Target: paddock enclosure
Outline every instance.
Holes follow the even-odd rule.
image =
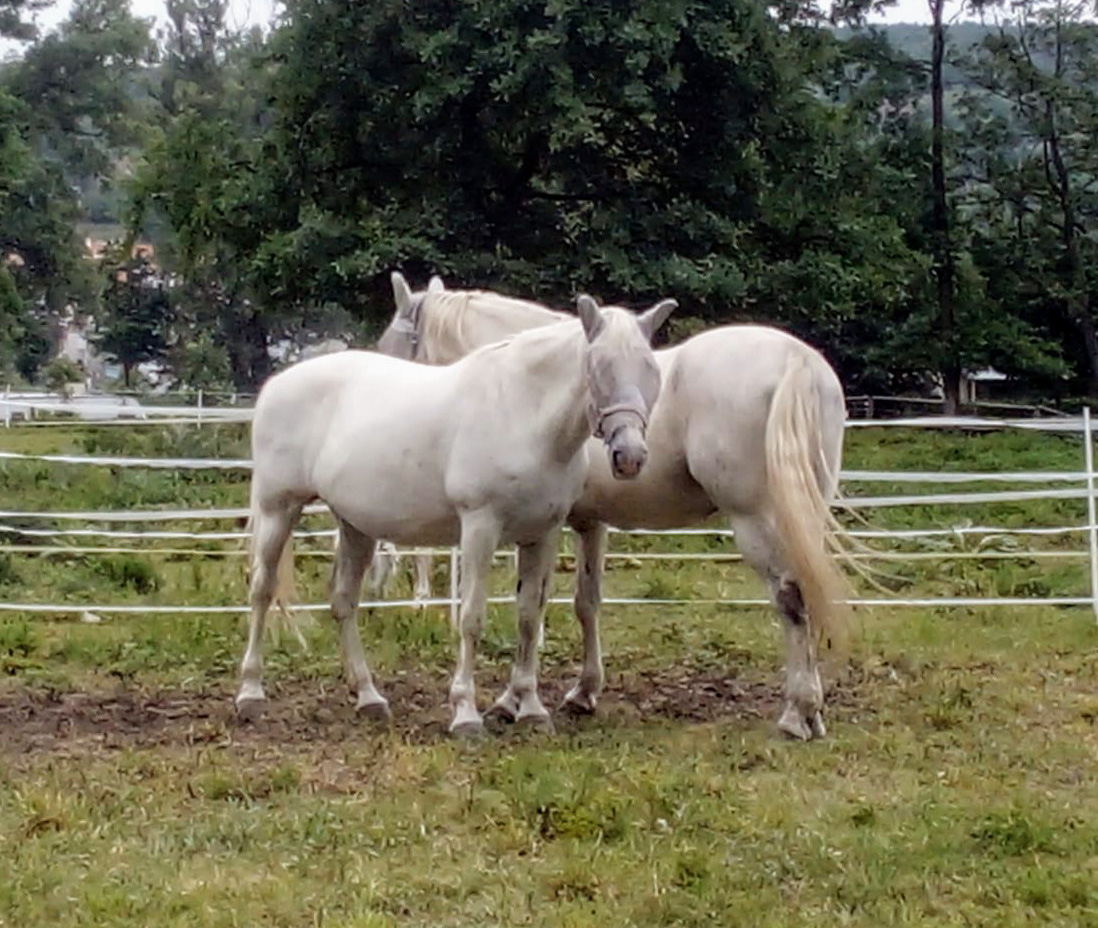
[[[395,720],[385,731],[355,718],[326,604],[333,526],[324,511],[306,516],[296,542],[299,600],[317,608],[305,651],[288,635],[267,647],[268,712],[258,723],[238,723],[231,705],[245,633],[246,597],[243,522],[248,499],[247,432],[245,409],[193,417],[181,408],[126,424],[19,419],[0,431],[0,835],[0,924],[317,925],[702,925],[882,924],[963,925],[1098,924],[1098,637],[1094,609],[1093,463],[1085,452],[1082,418],[1024,423],[1021,429],[958,421],[952,429],[860,422],[847,430],[841,519],[870,548],[881,591],[855,577],[861,600],[849,652],[826,658],[828,738],[806,745],[781,739],[774,729],[782,682],[780,627],[722,525],[682,533],[611,535],[602,626],[608,682],[596,716],[576,719],[555,711],[553,734],[501,728],[471,747],[447,738],[452,557],[436,558],[432,601],[417,609],[408,574],[359,615],[365,646]],[[571,615],[571,540],[566,533],[542,650],[542,698],[554,709],[580,663],[579,630]],[[513,559],[500,552],[478,677],[482,708],[505,687],[514,643]]]

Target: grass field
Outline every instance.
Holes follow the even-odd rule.
[[[558,718],[555,735],[506,730],[470,747],[444,735],[453,651],[444,610],[379,610],[361,619],[368,654],[396,715],[392,731],[379,731],[353,719],[330,622],[316,624],[306,653],[287,640],[268,649],[269,713],[257,724],[238,725],[230,706],[244,635],[238,616],[114,615],[98,623],[0,612],[0,925],[814,925],[1098,925],[1098,630],[1089,609],[1019,608],[861,610],[850,653],[828,665],[828,739],[806,745],[784,741],[775,732],[782,680],[781,632],[768,609],[652,605],[604,610],[607,692],[594,719]],[[244,564],[229,542],[119,542],[138,553],[22,553],[43,538],[6,533],[0,551],[0,601],[87,604],[243,604]],[[246,474],[163,472],[0,461],[0,508],[24,511],[245,505]],[[851,429],[845,467],[878,470],[1080,470],[1079,440],[1024,433],[983,436]],[[1086,558],[888,562],[889,584],[904,595],[1087,595]],[[0,451],[245,457],[244,432],[238,428],[82,427],[0,429]],[[615,560],[606,592],[650,599],[759,596],[762,587],[739,565]],[[865,514],[875,526],[1049,525],[1085,522],[1080,500],[882,510]],[[545,696],[558,700],[578,669],[579,637],[567,607],[552,606],[542,667]],[[511,609],[493,608],[477,674],[483,704],[503,688],[513,643]],[[614,537],[617,552],[734,550],[721,539]],[[323,600],[328,562],[323,555],[299,558],[302,599]],[[890,546],[914,554],[974,551],[981,539],[956,537]],[[1086,546],[1080,536],[1014,540],[1024,550],[1064,553]],[[847,493],[930,492],[960,487],[851,485]],[[503,561],[492,581],[500,593],[514,585]],[[1010,554],[1011,538],[992,538],[982,548]],[[49,527],[42,519],[4,520],[26,529]],[[562,571],[555,589],[566,596],[574,578]],[[445,564],[439,564],[435,590],[446,589]]]

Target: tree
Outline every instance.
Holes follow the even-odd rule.
[[[149,64],[153,48],[148,22],[131,15],[129,0],[76,0],[66,21],[53,33],[32,45],[10,75],[7,89],[28,107],[28,128],[38,155],[61,165],[70,183],[89,176],[110,177],[117,153],[138,140],[139,95],[135,92],[140,70]]]
[[[31,45],[22,58],[0,67],[0,251],[22,307],[20,344],[15,364],[25,376],[32,377],[49,352],[49,329],[61,313],[74,304],[90,309],[95,297],[94,276],[76,228],[82,209],[73,188],[87,175],[108,176],[121,148],[135,139],[129,118],[135,76],[148,46],[147,24],[131,17],[126,0],[78,0],[59,32]],[[43,4],[10,2],[0,5],[0,31],[11,30],[24,13]],[[33,36],[33,31],[19,26],[21,37]]]
[[[985,92],[1010,103],[1010,124],[993,120],[978,98],[969,100],[970,123],[999,130],[999,144],[975,166],[983,214],[995,209],[1003,234],[1003,252],[1014,257],[1015,266],[1005,277],[1016,284],[1016,297],[1036,318],[1052,319],[1082,372],[1081,381],[1090,396],[1098,396],[1098,275],[1092,270],[1098,258],[1098,148],[1094,141],[1098,128],[1098,26],[1086,19],[1088,4],[1058,1],[1025,0],[1010,7],[1016,19],[1005,21],[985,39],[967,64],[974,79]]]
[[[160,251],[183,282],[178,323],[183,344],[200,344],[202,330],[214,329],[227,354],[237,390],[253,391],[271,372],[270,344],[282,335],[284,318],[295,309],[290,300],[280,299],[277,284],[264,281],[269,237],[278,232],[288,199],[271,187],[279,166],[264,138],[265,79],[258,64],[262,41],[256,34],[236,35],[224,25],[225,4],[219,0],[175,0],[169,6],[170,26],[166,39],[158,95],[164,111],[162,133],[147,149],[134,186],[134,228],[162,218],[171,232]],[[261,290],[269,299],[256,299]]]
[[[29,14],[48,7],[52,4],[53,0],[0,0],[0,38],[4,38],[22,41],[29,41],[35,37],[36,31],[32,23],[26,21],[25,17]]]
[[[946,180],[945,146],[944,87],[943,71],[946,58],[946,28],[943,19],[945,0],[928,0],[932,21],[931,97],[932,107],[931,179],[932,187],[932,234],[935,278],[937,286],[938,320],[936,335],[941,349],[941,365],[946,415],[956,415],[959,409],[961,370],[957,348],[956,297],[956,262],[951,234],[950,210]]]
[[[102,352],[116,359],[123,369],[124,383],[129,388],[133,369],[141,363],[160,360],[164,357],[170,337],[171,309],[167,282],[162,271],[154,265],[143,252],[128,258],[118,251],[108,263],[108,283],[100,299],[101,312],[97,315],[95,341]]]
[[[793,21],[776,22],[764,4],[721,2],[584,4],[567,0],[545,4],[498,0],[471,8],[425,2],[355,5],[310,0],[288,4],[284,27],[272,38],[274,125],[248,182],[259,195],[263,243],[253,259],[256,299],[307,308],[330,302],[375,321],[389,314],[385,272],[397,265],[417,274],[440,269],[470,285],[494,285],[564,304],[582,286],[622,300],[665,291],[684,297],[691,310],[709,320],[763,316],[826,332],[875,304],[888,271],[906,263],[888,250],[898,243],[894,225],[874,214],[858,195],[868,165],[841,120],[809,87],[835,50],[829,34]],[[822,268],[828,286],[816,286]]]

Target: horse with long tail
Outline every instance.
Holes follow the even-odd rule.
[[[692,527],[718,516],[728,519],[743,557],[764,582],[784,628],[786,664],[785,701],[777,726],[791,737],[806,740],[825,736],[824,699],[818,661],[820,642],[842,639],[848,624],[848,580],[832,555],[845,552],[846,534],[830,512],[837,491],[846,415],[844,394],[837,375],[819,352],[785,331],[762,325],[728,325],[710,329],[656,353],[664,387],[648,426],[649,459],[642,475],[629,483],[614,480],[604,456],[591,454],[586,488],[566,520],[578,535],[574,609],[582,628],[584,654],[580,677],[564,698],[563,708],[580,713],[593,713],[605,682],[598,621],[608,528],[662,530]],[[425,291],[413,292],[399,272],[391,275],[397,312],[376,346],[379,351],[427,364],[445,365],[509,333],[558,324],[570,315],[488,291],[449,290],[435,276]],[[506,694],[493,710],[507,718],[516,715],[515,699]]]

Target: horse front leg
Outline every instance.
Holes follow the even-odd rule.
[[[542,629],[551,580],[558,552],[560,533],[559,528],[553,530],[534,544],[518,546],[518,575],[516,601],[518,634],[515,661],[509,686],[489,712],[509,722],[528,723],[544,727],[551,727],[551,719],[538,694],[538,666],[539,634]]]
[[[483,629],[487,602],[487,582],[492,560],[500,535],[498,522],[492,514],[483,512],[463,514],[461,524],[461,605],[459,619],[460,636],[457,665],[450,689],[450,701],[453,712],[449,733],[459,736],[475,736],[483,733],[483,721],[477,708],[474,676],[477,645]]]
[[[604,686],[604,672],[601,652],[598,620],[601,601],[601,586],[607,542],[607,528],[602,522],[578,530],[579,541],[576,566],[576,590],[574,602],[575,615],[581,626],[584,652],[583,665],[579,680],[564,697],[560,709],[577,714],[590,714],[596,711],[598,698]]]

